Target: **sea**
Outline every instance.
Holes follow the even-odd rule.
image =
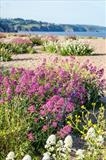
[[[20,34],[28,34],[33,35],[31,34],[40,35],[51,35],[66,36],[74,36],[89,37],[96,37],[99,38],[97,37],[106,38],[106,32],[39,32],[35,31],[37,32],[33,31],[34,32],[27,31],[29,32],[25,31],[26,32],[21,31],[23,32],[17,32]]]

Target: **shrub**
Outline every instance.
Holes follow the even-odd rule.
[[[30,53],[35,53],[35,49],[30,46],[31,45],[25,44],[11,44],[12,52],[16,54]]]
[[[86,44],[80,42],[72,41],[74,42],[69,43],[71,42],[67,43],[69,42],[61,44],[60,45],[60,54],[65,56],[66,55],[78,55],[76,56],[90,55],[93,51],[93,49],[88,46],[90,45]]]
[[[9,151],[14,150],[15,153],[17,153],[16,156],[17,159],[20,159],[24,154],[25,153],[29,152],[29,148],[31,151],[31,145],[29,140],[28,142],[27,135],[26,131],[28,131],[29,123],[29,117],[27,113],[27,109],[25,105],[24,100],[18,99],[20,98],[15,97],[12,101],[11,103],[7,102],[3,103],[0,103],[0,138],[0,158],[4,159],[6,155],[7,155]]]
[[[106,137],[105,129],[106,125],[105,114],[105,109],[102,103],[98,111],[96,108],[96,103],[93,103],[92,106],[92,110],[87,110],[85,106],[82,106],[82,113],[81,115],[77,114],[79,113],[75,114],[74,119],[73,118],[71,115],[68,117],[68,121],[67,123],[73,126],[74,129],[78,130],[78,131],[81,135],[85,142],[85,144],[83,148],[83,151],[82,149],[78,149],[78,151],[76,153],[77,159],[90,160],[92,158],[94,160],[101,159],[105,159],[105,145],[104,141]]]
[[[58,49],[57,43],[55,42],[49,41],[51,42],[45,42],[43,45],[43,50],[51,53],[57,53]]]
[[[9,61],[13,58],[11,57],[12,55],[12,51],[10,49],[6,49],[3,47],[1,47],[0,50],[0,61]]]
[[[44,43],[44,47],[43,45],[45,51],[53,53],[59,53],[64,56],[71,55],[83,56],[84,55],[91,55],[92,51],[93,53],[93,48],[92,48],[87,44],[82,43],[78,41],[71,41],[67,40],[66,42],[58,42],[60,41],[56,42],[48,42]]]
[[[43,39],[42,41],[41,37],[37,36],[31,36],[30,39],[32,41],[33,45],[42,45],[43,43]]]
[[[16,54],[30,53],[35,53],[36,52],[34,48],[29,44],[23,44],[25,43],[21,44],[9,43],[0,43],[0,48],[3,48],[9,51],[11,50],[11,53]]]

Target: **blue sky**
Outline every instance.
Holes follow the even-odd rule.
[[[105,21],[106,15],[106,10],[105,12],[106,6],[106,0],[0,0],[0,17],[5,18],[17,18],[34,19],[40,21],[44,21],[51,22],[59,24],[61,23],[72,24],[90,24],[97,25],[106,26],[106,19]]]

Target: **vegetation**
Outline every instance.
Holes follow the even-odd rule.
[[[38,45],[44,46],[39,48],[40,49],[42,49],[47,52],[60,54],[63,56],[75,55],[80,56],[87,55],[91,55],[93,51],[93,47],[92,49],[88,44],[85,44],[77,40],[77,38],[75,41],[75,37],[67,37],[66,38],[64,42],[58,39],[57,37],[53,36],[44,36],[46,37],[40,36],[26,36],[22,35],[18,36],[13,34],[11,35],[12,34],[6,35],[2,35],[1,33],[0,51],[0,61],[9,61],[13,58],[11,58],[12,54],[17,54],[32,53],[36,53],[36,46],[40,46]],[[4,39],[4,36],[8,36],[6,37]],[[72,39],[74,38],[74,40]]]
[[[103,82],[103,69],[95,69],[95,67],[88,63],[80,65],[76,60],[72,59],[61,61],[58,59],[53,59],[52,63],[44,63],[40,66],[39,66],[34,70],[26,70],[22,68],[11,68],[11,70],[4,70],[0,72],[0,135],[0,156],[1,160],[3,160],[10,151],[14,151],[16,155],[15,159],[18,160],[23,158],[25,154],[29,154],[34,160],[40,155],[44,152],[44,146],[47,139],[51,134],[55,134],[59,139],[64,139],[68,135],[72,133],[72,126],[69,124],[67,124],[67,117],[77,109],[77,113],[80,113],[81,109],[80,105],[85,105],[89,110],[89,105],[93,102],[99,102],[99,99],[102,94],[105,85]],[[69,156],[69,153],[66,154]]]
[[[49,41],[50,42],[45,42],[43,45],[43,50],[47,52],[54,53],[60,54],[59,53],[63,56],[75,55],[78,56],[91,55],[93,51],[93,47],[92,49],[88,44],[85,44],[75,40],[76,41],[68,41],[68,40],[64,42],[58,42],[60,41],[55,42]]]
[[[37,46],[42,45],[43,45],[43,41],[44,42],[41,37],[40,37],[36,35],[37,36],[31,36],[30,39],[34,46],[35,45],[39,45]]]
[[[73,159],[73,155],[75,160],[102,160],[106,159],[105,153],[106,149],[105,148],[106,146],[104,142],[106,137],[106,129],[105,111],[104,107],[101,103],[100,99],[104,94],[104,89],[106,89],[106,82],[103,77],[104,69],[99,69],[88,61],[80,63],[76,60],[74,56],[70,56],[65,59],[61,59],[57,57],[52,57],[48,64],[44,58],[41,65],[36,67],[35,70],[31,70],[20,68],[5,69],[1,67],[0,76],[0,160],[21,160],[42,160],[64,160]],[[27,36],[23,35],[17,36],[17,34],[7,35],[4,33],[0,35],[1,39],[0,46],[0,61],[10,61],[12,54],[29,53],[35,53],[36,45],[42,45],[37,48],[43,47],[45,51],[63,55],[89,55],[94,51],[89,45],[81,43],[74,37],[66,37],[65,43],[54,36]],[[73,149],[74,142],[73,139],[73,134],[80,137],[84,142],[82,148]]]
[[[0,61],[10,61],[12,58],[12,54],[13,54],[11,50],[9,49],[4,48],[6,47],[0,47]]]
[[[36,52],[31,43],[33,42],[29,43],[26,43],[29,41],[25,40],[21,40],[20,38],[16,38],[14,39],[13,37],[13,41],[5,43],[1,42],[0,43],[0,61],[10,61],[12,59],[12,55],[14,54],[18,54],[29,53],[31,54]]]
[[[105,140],[106,138],[106,125],[105,112],[105,108],[102,103],[100,107],[97,111],[97,105],[96,103],[92,103],[92,110],[89,110],[84,106],[81,107],[82,112],[81,115],[78,113],[73,116],[72,117],[71,113],[69,117],[67,117],[67,124],[69,124],[81,134],[81,138],[85,141],[83,148],[84,149],[78,149],[76,153],[77,159],[80,160],[91,160],[89,159],[96,160],[102,160],[106,159],[106,154],[105,156],[106,148]]]
[[[42,21],[29,20],[25,20],[21,18],[15,18],[13,19],[0,19],[0,32],[11,32],[28,31],[44,31],[48,32],[52,31],[53,33],[53,31],[58,32],[64,32],[64,31],[68,32],[73,31],[80,32],[93,31],[95,32],[106,31],[106,27],[95,26],[91,25],[77,25],[63,24],[57,25],[53,23],[41,22]]]

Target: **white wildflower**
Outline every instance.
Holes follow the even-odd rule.
[[[21,160],[31,160],[31,156],[29,155],[25,155],[23,159]]]
[[[59,140],[56,145],[57,151],[61,152],[62,151],[64,147],[63,142],[62,140]]]
[[[56,154],[53,154],[52,156],[55,160],[56,158]]]
[[[79,148],[76,152],[77,158],[78,160],[82,160],[84,157],[84,150],[80,149]]]
[[[65,159],[67,159],[67,155],[65,153],[61,153],[60,156]]]
[[[99,135],[97,138],[97,144],[99,145],[103,145],[104,141],[104,139],[102,135]]]
[[[66,145],[63,145],[67,148],[72,148],[73,141],[71,135],[69,135],[65,138],[64,143]]]
[[[15,156],[15,153],[11,151],[12,152],[9,152],[6,158],[6,160],[14,160]]]
[[[43,159],[41,160],[50,160],[51,158],[50,159],[50,154],[51,153],[47,152],[43,154]]]
[[[47,144],[46,144],[45,147],[45,149],[47,149],[51,146]]]
[[[86,139],[91,138],[95,138],[96,137],[95,130],[92,126],[91,129],[90,127],[87,133]]]
[[[63,141],[61,140],[59,140],[56,145],[58,147],[62,147],[63,145]]]
[[[56,143],[56,136],[52,134],[52,135],[49,136],[46,142],[47,145],[55,145]]]
[[[55,151],[54,150],[54,147],[52,146],[50,147],[49,147],[48,151],[51,152]]]

